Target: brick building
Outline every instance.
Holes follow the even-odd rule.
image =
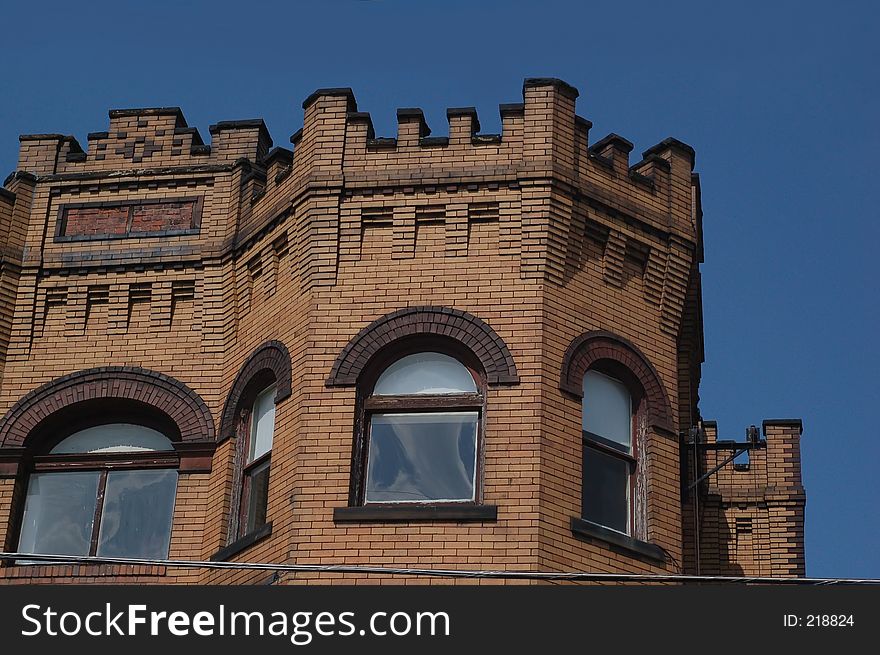
[[[420,109],[399,109],[397,138],[379,138],[349,89],[319,89],[304,101],[304,127],[291,137],[293,149],[275,148],[261,119],[211,125],[209,146],[176,108],[112,110],[108,131],[89,134],[87,148],[61,134],[22,135],[18,167],[0,191],[0,541],[5,551],[146,558],[474,569],[793,576],[804,574],[803,507],[799,465],[800,421],[771,419],[738,445],[718,440],[715,425],[700,417],[702,212],[692,147],[667,138],[630,164],[631,143],[614,133],[589,145],[590,122],[574,113],[578,91],[557,79],[527,79],[521,104],[501,105],[502,134],[482,134],[474,108],[448,109],[449,137],[432,137]],[[0,566],[2,582],[259,583],[270,581],[265,572],[199,570],[157,565],[17,563]],[[377,582],[375,575],[300,574],[271,577],[272,582]],[[725,461],[747,448],[749,464]],[[420,581],[401,575],[382,582]]]

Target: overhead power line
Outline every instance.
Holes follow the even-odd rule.
[[[53,564],[107,564],[141,566],[158,566],[187,569],[268,571],[279,573],[319,573],[389,575],[460,579],[490,579],[556,581],[607,582],[753,584],[782,585],[880,585],[880,579],[844,578],[785,577],[643,574],[582,572],[548,572],[491,570],[428,569],[362,565],[318,565],[184,560],[58,555],[0,552],[0,560]]]

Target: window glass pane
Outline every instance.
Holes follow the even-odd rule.
[[[171,441],[158,431],[143,426],[121,423],[96,426],[76,432],[59,443],[49,452],[53,454],[95,453],[141,451],[167,451],[174,450]]]
[[[591,437],[599,437],[605,444],[627,452],[631,450],[632,407],[629,392],[623,384],[609,377],[594,371],[588,371],[584,377],[583,388],[584,393],[583,398],[582,421],[583,430]]]
[[[419,502],[445,500],[461,501],[474,499],[474,486],[478,412],[457,412],[455,413],[381,414],[372,416],[368,457],[365,501],[370,502]]]
[[[477,389],[472,375],[459,361],[452,357],[439,353],[427,352],[406,356],[393,363],[381,374],[374,388],[374,395],[450,394],[457,393],[476,393]]]
[[[268,461],[255,467],[250,471],[246,473],[245,484],[246,504],[245,508],[246,514],[244,524],[245,532],[242,534],[249,534],[265,524],[267,512],[268,492],[268,483],[270,466]]]
[[[168,554],[177,480],[176,470],[148,470],[112,471],[108,473],[99,536],[97,555],[109,557],[130,557],[164,559]]]
[[[97,490],[100,476],[99,472],[37,473],[30,476],[18,551],[28,553],[71,555],[89,555],[92,530],[96,508]]]
[[[586,445],[583,450],[583,518],[592,522],[628,534],[629,524],[629,516],[630,462],[604,453]]]
[[[272,386],[261,393],[254,402],[251,426],[249,462],[253,461],[271,450],[273,439],[275,408],[274,400],[277,390]]]

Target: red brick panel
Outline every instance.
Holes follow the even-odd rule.
[[[73,207],[66,210],[65,215],[66,220],[63,232],[63,236],[83,236],[124,235],[128,230],[129,206],[118,206],[116,207]]]
[[[131,233],[156,232],[170,230],[185,230],[193,228],[194,208],[194,202],[188,201],[186,202],[174,202],[136,206],[132,207]]]
[[[199,227],[200,198],[185,198],[172,201],[159,201],[149,200],[112,203],[106,202],[77,204],[62,206],[57,237],[89,238],[120,237],[132,235],[185,232]]]

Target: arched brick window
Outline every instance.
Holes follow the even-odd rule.
[[[220,438],[235,438],[234,470],[227,543],[248,542],[266,534],[271,527],[267,513],[272,449],[274,438],[276,405],[291,395],[291,362],[288,350],[280,341],[269,341],[257,348],[249,357],[235,379],[224,407]]]
[[[418,307],[394,312],[370,324],[352,339],[337,359],[326,385],[331,386],[357,386],[357,407],[349,505],[333,512],[336,521],[361,520],[493,520],[496,508],[483,504],[481,476],[487,387],[518,382],[515,366],[506,345],[486,323],[464,312],[436,307]]]
[[[560,389],[581,399],[582,452],[582,521],[636,539],[646,539],[646,497],[647,479],[645,463],[647,428],[667,431],[671,429],[669,404],[658,374],[644,355],[630,342],[609,332],[598,331],[585,334],[572,342],[563,359]]]
[[[58,379],[27,394],[13,406],[0,422],[0,475],[17,477],[20,482],[13,504],[13,519],[17,527],[11,530],[7,547],[22,553],[162,559],[168,556],[178,473],[210,470],[210,460],[215,446],[213,422],[204,401],[183,384],[162,374],[133,367],[107,367],[78,372]]]
[[[484,412],[484,375],[467,352],[444,340],[407,340],[379,357],[367,372],[360,390],[363,395],[358,427],[357,503],[363,505],[475,503],[479,500],[478,467]]]

